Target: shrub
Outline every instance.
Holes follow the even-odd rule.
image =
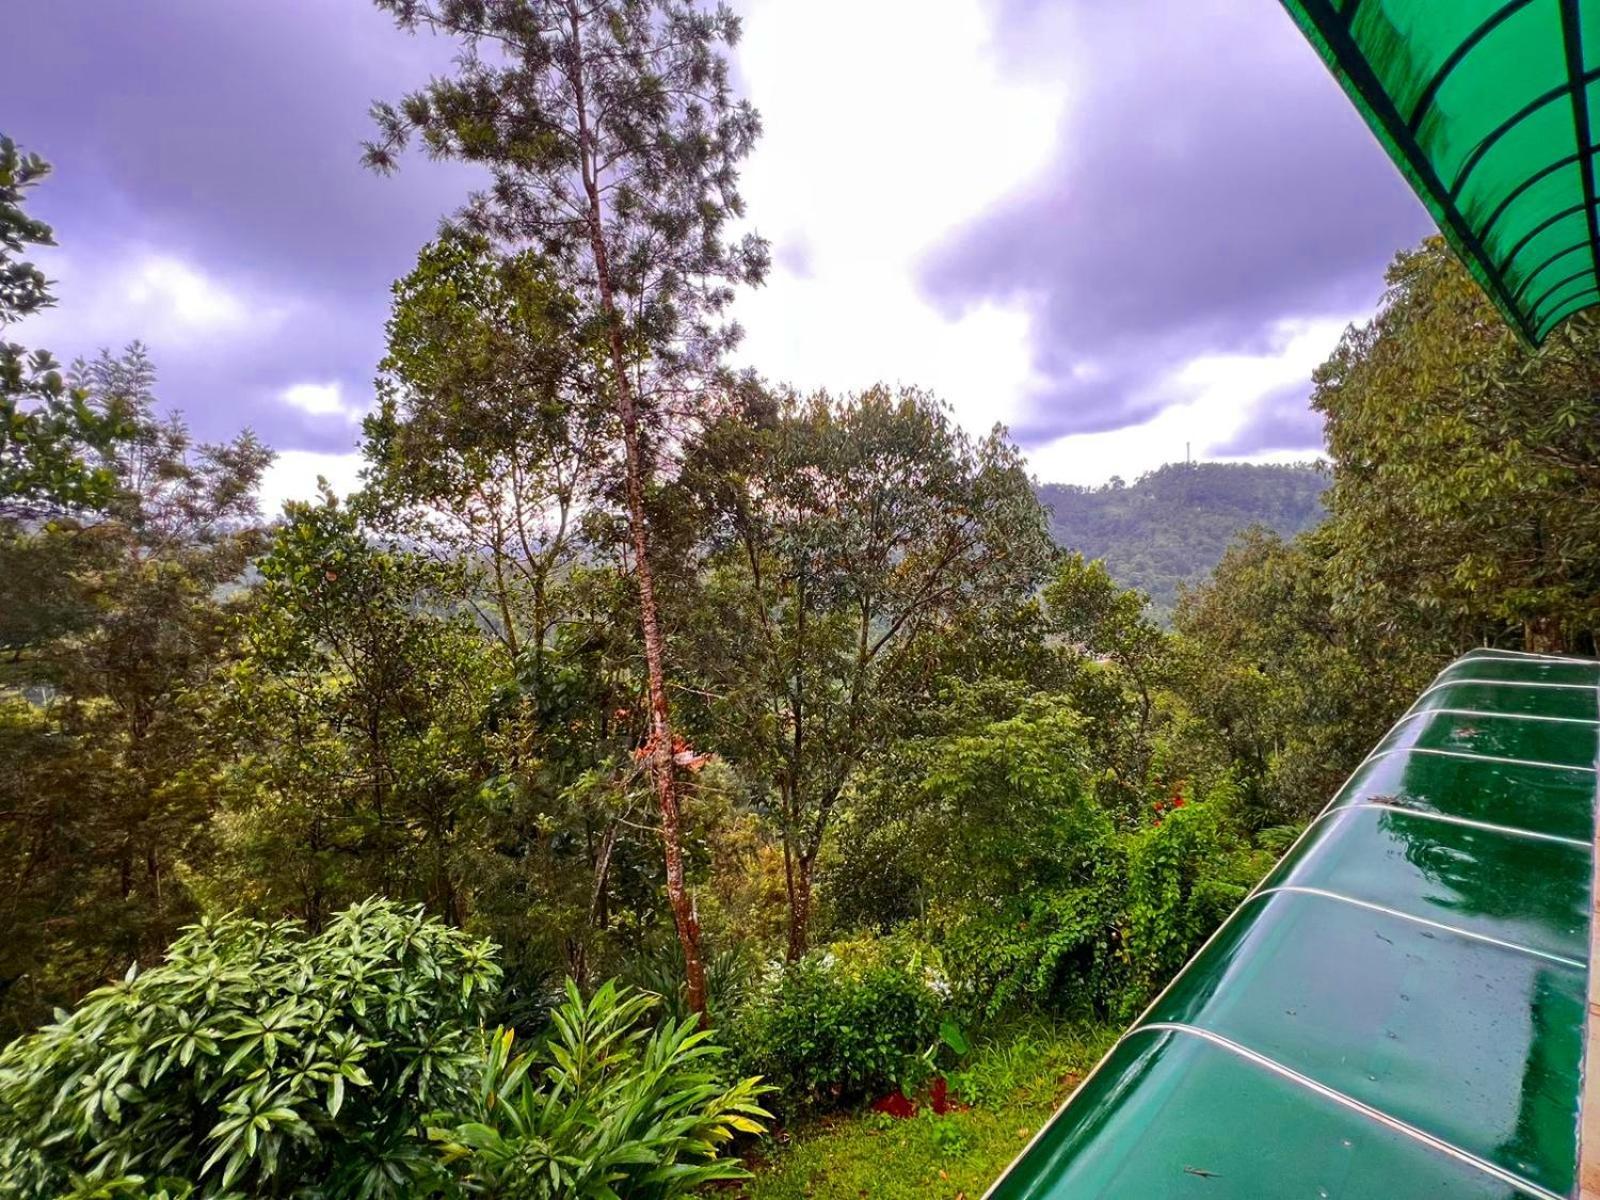
[[[1238,801],[1231,783],[1224,779],[1193,800],[1179,791],[1153,804],[1146,826],[1126,831],[1104,831],[1084,844],[1086,865],[1072,882],[1021,881],[1011,894],[979,904],[963,899],[936,907],[931,923],[942,932],[942,952],[954,978],[961,980],[960,1001],[986,1018],[1033,1009],[1081,1018],[1130,1017],[1185,961],[1271,867],[1273,854],[1251,847],[1235,812]]]
[[[737,1159],[722,1156],[721,1149],[738,1133],[759,1133],[768,1114],[757,1102],[764,1089],[752,1077],[724,1087],[715,1068],[723,1051],[689,1020],[668,1019],[651,1031],[640,1024],[659,998],[607,982],[586,1002],[568,980],[565,1001],[551,1014],[553,1029],[548,1041],[533,1053],[511,1057],[512,1032],[496,1033],[473,1105],[450,1118],[452,1128],[433,1130],[473,1194],[531,1200],[673,1200],[713,1181],[746,1177]]]
[[[1119,839],[1108,838],[1098,846],[1098,859],[1088,880],[1075,886],[1020,886],[1015,894],[990,905],[956,904],[937,910],[933,917],[943,932],[942,950],[953,977],[960,980],[959,997],[963,1005],[990,1021],[1010,1012],[1041,1011],[1081,1017],[1102,1015],[1115,1006],[1127,979],[1126,963],[1120,951],[1118,928],[1126,893],[1125,859]]]
[[[417,1116],[468,1097],[481,1060],[480,1016],[500,977],[492,945],[385,901],[368,901],[337,915],[323,932],[312,935],[297,923],[225,918],[191,927],[174,943],[162,964],[93,993],[73,1012],[0,1051],[0,1195],[19,1197],[222,1194],[398,1197],[439,1172],[439,1156],[423,1139]]]
[[[904,943],[863,941],[815,951],[782,969],[741,1011],[734,1029],[745,1066],[772,1081],[787,1101],[798,1106],[833,1105],[888,1091],[916,1074],[923,1054],[937,1042],[948,989],[941,974],[928,964],[928,951]]]
[[[1224,782],[1196,802],[1187,803],[1181,792],[1158,804],[1158,815],[1149,827],[1129,836],[1125,956],[1132,973],[1120,1015],[1132,1016],[1181,966],[1248,893],[1251,887],[1272,867],[1273,853],[1252,848],[1232,814],[1239,800],[1231,784]]]
[[[674,936],[648,944],[623,965],[621,977],[627,984],[658,999],[663,1015],[682,1022],[690,1016],[682,945]],[[707,1006],[712,1022],[719,1021],[723,1015],[734,1013],[746,997],[753,983],[758,966],[755,957],[745,945],[737,942],[715,945],[707,941],[703,945]]]

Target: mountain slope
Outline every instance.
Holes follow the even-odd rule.
[[[1323,515],[1321,496],[1329,480],[1314,464],[1274,465],[1202,463],[1166,465],[1127,485],[1118,479],[1100,487],[1048,484],[1038,487],[1039,500],[1051,514],[1051,531],[1060,546],[1103,560],[1116,581],[1148,593],[1157,616],[1169,618],[1181,583],[1197,583],[1210,572],[1235,534],[1253,525],[1262,525],[1288,536],[1319,523]]]

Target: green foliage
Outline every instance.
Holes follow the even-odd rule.
[[[656,798],[667,896],[684,950],[690,1007],[703,1013],[705,998],[697,909],[686,885],[677,756],[688,751],[673,730],[661,600],[669,592],[660,507],[653,507],[659,457],[710,417],[719,388],[704,386],[722,376],[721,354],[739,338],[739,326],[722,318],[737,284],[759,284],[770,263],[766,241],[732,229],[744,214],[737,170],[759,133],[759,118],[748,102],[734,99],[727,51],[739,39],[740,21],[726,5],[703,7],[691,0],[604,0],[584,6],[541,0],[485,5],[479,0],[376,0],[402,29],[445,33],[461,43],[451,76],[434,78],[399,102],[373,105],[379,137],[365,148],[368,165],[387,172],[414,134],[434,156],[458,159],[489,171],[494,186],[473,196],[461,215],[466,226],[512,249],[532,248],[543,255],[605,353],[604,383],[618,443],[612,450],[621,467],[613,495],[625,512],[648,696],[648,761]]]
[[[685,972],[681,945],[674,939],[637,949],[624,964],[625,978],[639,990],[655,997],[668,1017],[681,1022],[692,1016],[687,1002]],[[708,946],[705,958],[707,1009],[714,1022],[735,1015],[757,983],[758,966],[749,947],[736,941],[723,945]]]
[[[453,234],[424,247],[412,272],[396,284],[379,387],[379,409],[363,422],[369,484],[357,502],[372,525],[459,566],[463,593],[512,656],[526,650],[537,667],[567,612],[557,598],[558,576],[596,548],[580,536],[580,512],[596,504],[613,469],[614,418],[601,395],[593,336],[582,327],[576,298],[562,287],[552,265],[535,254],[498,255],[481,240]]]
[[[1255,849],[1237,821],[1237,793],[1226,782],[1201,801],[1192,802],[1179,793],[1160,805],[1151,825],[1128,838],[1126,912],[1123,924],[1123,951],[1130,969],[1129,993],[1122,1002],[1125,1015],[1144,1002],[1171,978],[1271,867],[1277,856],[1271,849]]]
[[[729,227],[745,212],[737,185],[738,165],[753,146],[761,124],[753,107],[733,95],[726,50],[739,40],[740,20],[726,7],[707,8],[681,0],[608,0],[576,10],[552,0],[483,6],[480,0],[375,0],[403,29],[442,31],[460,41],[454,74],[436,78],[398,102],[373,105],[378,137],[365,148],[368,165],[387,172],[414,135],[433,156],[444,156],[486,167],[495,182],[468,205],[463,223],[514,246],[531,244],[561,264],[594,316],[619,326],[629,362],[663,371],[687,355],[715,355],[736,333],[710,324],[731,298],[731,284],[760,281],[769,263],[766,242],[751,233],[732,240]]]
[[[1051,533],[1061,547],[1104,562],[1119,585],[1149,595],[1153,617],[1164,623],[1170,620],[1183,586],[1200,583],[1209,573],[1231,541],[1246,529],[1260,525],[1289,538],[1323,520],[1322,496],[1329,482],[1325,471],[1314,464],[1278,465],[1198,463],[1166,465],[1127,485],[1120,478],[1100,487],[1048,484],[1038,488],[1040,501],[1051,515]]]
[[[1030,698],[1008,716],[911,743],[863,784],[844,832],[845,847],[827,882],[833,890],[878,894],[885,872],[901,891],[899,920],[917,920],[938,944],[960,1004],[991,1019],[1007,1011],[1032,1008],[1097,1017],[1126,1012],[1162,984],[1270,866],[1271,857],[1252,848],[1233,783],[1224,775],[1201,790],[1181,782],[1156,792],[1136,818],[1102,804],[1095,786],[1096,755],[1085,733],[1085,719],[1066,696]]]
[[[1387,276],[1390,289],[1376,318],[1350,330],[1315,377],[1314,405],[1325,414],[1335,482],[1329,498],[1337,545],[1331,564],[1342,608],[1368,624],[1416,615],[1450,632],[1458,643],[1518,636],[1530,650],[1560,650],[1591,646],[1600,618],[1600,506],[1593,463],[1600,457],[1600,321],[1591,310],[1562,323],[1536,352],[1521,344],[1440,238],[1397,256]]]
[[[27,193],[49,174],[51,166],[35,153],[24,154],[10,137],[0,135],[0,324],[16,320],[53,304],[48,282],[36,265],[13,258],[28,245],[55,245],[50,225],[28,215],[23,208]]]
[[[551,1013],[552,1033],[535,1051],[513,1056],[511,1030],[494,1035],[473,1104],[433,1120],[449,1127],[430,1130],[470,1193],[519,1200],[665,1200],[690,1195],[705,1184],[747,1176],[737,1158],[726,1155],[727,1144],[738,1134],[759,1134],[769,1114],[758,1103],[765,1089],[752,1077],[726,1086],[717,1065],[723,1052],[692,1019],[668,1019],[652,1029],[644,1023],[657,998],[605,983],[586,1001],[569,980],[564,1001]]]
[[[1064,557],[1043,593],[1046,630],[1059,640],[1064,669],[1061,687],[1074,709],[1086,718],[1085,731],[1094,759],[1104,767],[1095,787],[1102,804],[1124,819],[1138,810],[1152,781],[1164,713],[1159,706],[1161,689],[1171,681],[1172,663],[1170,640],[1146,613],[1145,596],[1117,585],[1102,561],[1087,562],[1074,552]]]
[[[200,1195],[406,1196],[420,1180],[439,1178],[437,1157],[427,1145],[418,1118],[427,1107],[463,1103],[470,1094],[478,1062],[478,1022],[500,976],[492,947],[386,901],[370,901],[341,913],[315,936],[293,922],[264,923],[237,918],[204,922],[178,938],[163,963],[89,996],[77,1010],[0,1051],[0,1194],[22,1198],[119,1192],[140,1176],[150,1188]]]
[[[1395,614],[1387,624],[1354,618],[1338,609],[1336,521],[1287,543],[1263,532],[1246,535],[1224,558],[1209,582],[1185,596],[1176,619],[1180,635],[1177,688],[1213,731],[1213,738],[1234,766],[1254,825],[1302,822],[1320,808],[1401,711],[1448,658],[1451,650],[1441,631],[1407,614]]]
[[[1113,842],[1093,853],[1087,875],[1074,885],[1035,891],[1019,880],[1019,896],[988,909],[962,908],[936,914],[943,931],[943,951],[953,977],[961,980],[963,1001],[991,1020],[1005,1013],[1031,1009],[1080,1017],[1116,1012],[1128,981],[1125,967],[1117,953],[1117,926],[1122,914],[1124,865]]]
[[[875,895],[886,869],[906,917],[918,916],[939,941],[962,1004],[991,1013],[1025,1001],[1066,1008],[1106,1008],[1119,983],[1110,935],[1122,876],[1112,817],[1095,799],[1094,774],[1082,716],[1061,696],[1025,699],[1011,714],[906,744],[863,784],[844,832],[841,860],[828,877],[831,890],[851,893],[864,881]]]
[[[791,912],[789,954],[797,957],[807,946],[813,871],[835,810],[871,751],[903,730],[925,701],[923,689],[965,634],[981,644],[991,623],[1009,629],[1009,615],[1027,606],[1053,555],[1019,454],[998,429],[982,440],[969,439],[938,401],[923,391],[879,386],[841,398],[782,395],[770,411],[747,412],[710,431],[685,473],[712,525],[706,600],[716,618],[702,623],[701,669],[716,697],[708,715],[721,740],[767,787],[783,842]]]
[[[940,1040],[941,1017],[947,1008],[948,987],[926,949],[903,941],[868,940],[822,947],[783,967],[738,1013],[732,1026],[742,1064],[775,1084],[786,1101],[799,1107],[830,1107],[885,1093],[926,1071],[919,1059]]]
[[[1040,1061],[1047,1058],[1060,1031],[1036,1022],[1010,1023],[997,1026],[970,1055],[960,1068],[949,1072],[946,1077],[950,1091],[960,1102],[969,1105],[997,1105],[1003,1103],[1038,1073]]]
[[[333,909],[374,891],[417,900],[459,923],[465,917],[464,862],[457,855],[458,842],[479,799],[487,754],[479,721],[507,665],[488,651],[468,619],[439,605],[451,572],[416,555],[383,550],[366,539],[352,514],[328,498],[321,504],[291,505],[257,566],[260,576],[244,627],[245,654],[233,672],[223,713],[238,751],[228,773],[231,813],[221,832],[221,905],[247,903],[265,911],[293,911],[315,926]]]
[[[197,915],[188,870],[208,857],[221,738],[209,717],[234,646],[232,620],[239,580],[260,543],[254,493],[272,455],[248,434],[220,445],[194,445],[179,417],[157,418],[153,367],[137,343],[122,354],[74,364],[71,383],[101,410],[125,413],[128,433],[101,456],[115,485],[92,521],[60,512],[53,520],[0,528],[0,604],[0,636],[14,657],[0,699],[0,736],[15,753],[0,770],[0,872],[16,883],[0,896],[0,1025],[24,1029],[141,958],[157,957],[180,925]]]
[[[99,459],[114,442],[128,435],[127,412],[97,404],[89,391],[64,379],[57,361],[45,350],[27,351],[17,344],[0,340],[0,521],[45,515],[62,510],[77,512],[102,508],[114,495],[118,482],[112,466]],[[23,153],[12,139],[0,133],[0,334],[11,324],[54,304],[49,282],[35,264],[17,257],[29,245],[54,246],[51,227],[23,211],[29,192],[49,174],[51,166],[36,154]]]

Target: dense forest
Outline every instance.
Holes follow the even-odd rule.
[[[359,491],[261,514],[256,492],[273,452],[249,433],[202,445],[161,401],[159,367],[138,344],[61,367],[42,347],[0,346],[0,1038],[0,1197],[677,1197],[748,1173],[752,1195],[913,1195],[927,1181],[877,1147],[853,1173],[784,1190],[809,1120],[876,1101],[923,1110],[936,1177],[976,1188],[1054,1101],[1059,1073],[1141,1007],[1234,906],[1440,664],[1473,643],[1591,652],[1600,620],[1600,321],[1579,313],[1534,353],[1518,342],[1440,241],[1399,253],[1376,318],[1349,330],[1313,382],[1331,459],[1326,520],[1301,533],[1245,532],[1162,623],[1101,563],[1064,551],[1006,430],[964,432],[934,395],[905,386],[811,395],[729,368],[728,296],[763,277],[767,248],[742,228],[737,170],[760,125],[728,84],[735,18],[679,0],[642,4],[377,0],[405,29],[426,23],[459,39],[454,71],[377,108],[369,166],[405,170],[407,144],[483,167],[491,184],[449,218],[394,289]],[[54,237],[29,211],[47,162],[0,139],[0,323],[17,336],[53,295],[27,250]],[[1167,468],[1130,489],[1179,522],[1185,486],[1295,526],[1320,482],[1302,472]],[[1072,545],[1144,514],[1070,489],[1049,493]],[[1044,1090],[1015,1110],[1025,1074],[1043,1069]]]
[[[1116,583],[1146,593],[1158,620],[1169,623],[1182,587],[1196,585],[1210,573],[1236,535],[1257,526],[1287,539],[1314,526],[1325,515],[1321,499],[1330,479],[1316,464],[1267,465],[1203,462],[1165,465],[1128,484],[1118,477],[1099,487],[1047,483],[1038,489],[1039,500],[1050,514],[1051,533],[1060,546],[1090,559],[1102,559]]]

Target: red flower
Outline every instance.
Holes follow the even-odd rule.
[[[873,1102],[872,1106],[873,1110],[895,1118],[904,1119],[914,1116],[916,1112],[916,1104],[898,1090]]]

